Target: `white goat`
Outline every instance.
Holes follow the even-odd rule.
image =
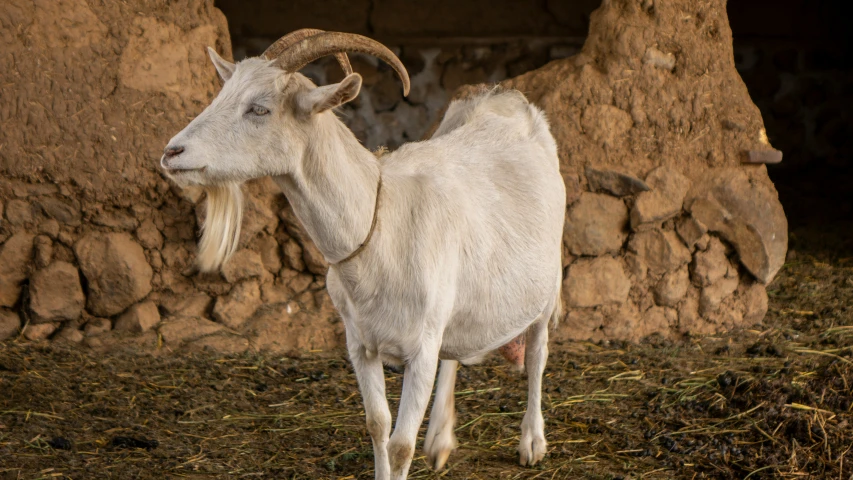
[[[406,479],[440,360],[441,366],[424,450],[433,465],[440,470],[455,447],[454,383],[458,362],[472,363],[526,332],[525,365],[529,381],[528,408],[521,424],[520,463],[532,466],[547,453],[541,404],[542,376],[547,357],[548,324],[560,317],[561,251],[566,191],[559,171],[556,146],[543,113],[516,91],[486,91],[451,105],[431,140],[407,144],[379,159],[363,147],[331,110],[357,97],[362,81],[351,69],[344,51],[370,53],[390,64],[399,75],[408,94],[409,78],[402,64],[387,48],[363,36],[305,29],[281,38],[263,56],[229,64],[209,48],[210,56],[225,84],[211,105],[170,141],[161,160],[162,168],[176,183],[208,186],[208,212],[197,261],[203,270],[217,270],[237,246],[241,211],[240,182],[271,175],[284,192],[306,230],[330,264],[326,288],[346,325],[347,345],[364,401],[367,427],[373,441],[376,479]],[[308,62],[334,53],[348,75],[340,83],[318,87],[297,71]],[[401,400],[394,433],[385,393],[383,362],[405,365]]]

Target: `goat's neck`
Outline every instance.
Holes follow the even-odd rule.
[[[309,139],[301,161],[291,174],[275,177],[276,182],[285,194],[308,234],[330,264],[340,261],[355,251],[368,235],[373,219],[380,169],[376,157],[359,143],[350,130],[332,113],[323,113],[314,119],[318,129],[313,137]]]

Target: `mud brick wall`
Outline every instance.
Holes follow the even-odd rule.
[[[76,342],[94,348],[162,350],[211,348],[227,352],[262,349],[284,352],[335,347],[342,343],[342,327],[324,289],[325,260],[301,229],[282,195],[269,179],[246,184],[247,208],[238,252],[220,274],[200,275],[192,268],[198,227],[204,216],[204,191],[172,187],[158,172],[159,155],[167,140],[205,107],[220,85],[202,47],[211,45],[231,57],[226,19],[208,0],[167,4],[149,0],[35,3],[16,0],[0,14],[3,29],[2,82],[14,85],[14,102],[3,102],[0,161],[0,339],[22,334],[25,338]],[[736,71],[724,3],[683,1],[666,4],[610,1],[593,16],[578,10],[523,11],[516,24],[493,23],[477,40],[450,38],[463,27],[438,20],[417,25],[395,24],[379,10],[343,29],[384,37],[404,61],[412,77],[412,94],[404,99],[391,71],[370,57],[353,55],[353,66],[366,80],[360,98],[343,108],[340,115],[366,146],[392,148],[428,135],[451,96],[467,92],[465,85],[506,80],[547,111],[560,146],[562,170],[569,192],[564,250],[566,319],[561,324],[558,339],[639,339],[652,334],[674,337],[715,332],[760,321],[766,310],[766,287],[783,261],[788,238],[785,217],[764,166],[741,164],[748,151],[771,151],[760,115]],[[275,27],[261,22],[251,31],[240,25],[233,57],[259,53],[275,36]],[[324,59],[302,70],[319,84],[342,78],[335,63]],[[656,33],[686,15],[697,19],[672,38]],[[529,39],[530,29],[539,29],[548,35]],[[427,35],[441,35],[442,42],[424,41]]]

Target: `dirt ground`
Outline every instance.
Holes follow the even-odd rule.
[[[763,324],[725,336],[632,344],[553,344],[546,376],[544,402],[549,453],[543,463],[532,469],[517,466],[516,446],[526,397],[524,379],[496,359],[460,371],[457,387],[459,449],[452,456],[445,471],[433,473],[418,449],[409,478],[487,479],[556,478],[849,478],[853,472],[853,308],[853,256],[798,250],[769,288],[771,309]],[[73,348],[7,342],[0,347],[0,479],[69,478],[259,478],[328,479],[373,478],[373,458],[353,373],[343,351],[316,352],[297,358],[251,354],[235,356],[98,356]],[[388,369],[386,377],[394,411],[401,386],[401,374]]]

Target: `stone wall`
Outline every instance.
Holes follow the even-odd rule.
[[[781,155],[769,145],[760,114],[735,68],[731,34],[724,1],[637,2],[609,0],[593,14],[588,38],[580,54],[504,82],[521,90],[548,113],[559,146],[561,167],[569,193],[564,255],[567,266],[563,291],[569,317],[559,334],[565,338],[638,340],[653,333],[671,337],[715,332],[754,323],[764,317],[767,306],[766,287],[784,262],[787,248],[787,220],[763,162]]]
[[[0,6],[0,81],[4,86],[0,123],[0,340],[20,335],[28,340],[51,339],[83,343],[94,348],[125,345],[149,349],[200,348],[206,346],[233,351],[255,346],[282,350],[322,348],[339,343],[341,331],[323,288],[323,258],[300,236],[283,197],[270,182],[256,181],[244,187],[250,200],[239,253],[222,275],[197,275],[192,268],[199,222],[203,214],[203,192],[194,189],[180,190],[168,183],[160,173],[159,158],[166,142],[210,102],[220,83],[204,49],[208,44],[230,58],[230,41],[224,16],[210,1],[164,2],[156,0],[48,1],[13,0]]]
[[[155,350],[213,348],[223,351],[325,349],[342,343],[342,327],[324,290],[325,261],[302,230],[278,189],[267,179],[246,184],[247,208],[239,250],[220,275],[200,275],[192,268],[198,226],[205,213],[203,191],[173,187],[159,174],[159,155],[167,140],[206,106],[219,84],[202,48],[209,43],[228,56],[229,42],[222,15],[206,0],[166,6],[157,1],[136,0],[89,8],[85,2],[61,2],[53,9],[18,0],[0,16],[4,31],[20,30],[23,35],[3,37],[3,83],[14,85],[17,101],[0,112],[0,168],[0,339],[16,335],[23,326],[24,338],[72,341],[103,348],[119,345]],[[763,124],[734,68],[725,11],[717,1],[703,7],[686,0],[658,11],[625,8],[628,19],[614,17],[612,8],[598,11],[599,24],[588,42],[567,34],[585,27],[589,16],[573,11],[552,16],[527,11],[530,25],[551,25],[555,36],[536,39],[511,37],[525,32],[507,24],[480,40],[401,40],[395,48],[412,76],[412,93],[404,99],[392,71],[370,57],[353,55],[354,68],[365,77],[361,96],[340,110],[343,119],[368,148],[395,147],[427,135],[451,97],[462,85],[500,81],[534,71],[510,82],[547,110],[561,147],[562,168],[569,192],[565,252],[565,297],[568,316],[558,333],[559,338],[636,340],[653,333],[669,336],[717,331],[760,320],[767,306],[764,286],[784,259],[785,219],[763,166],[741,166],[740,159],[750,151],[771,151],[761,135]],[[675,12],[705,17],[693,33],[715,31],[708,43],[617,35],[609,22],[626,21],[654,32],[653,22],[670,22]],[[234,57],[258,53],[276,37],[266,31],[240,32]],[[320,84],[342,78],[334,61],[322,60],[302,70]]]

